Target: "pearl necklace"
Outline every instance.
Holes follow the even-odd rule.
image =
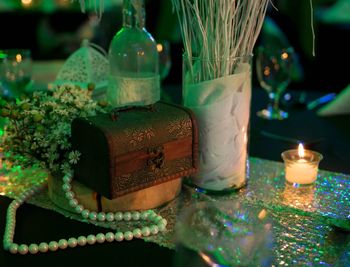
[[[166,231],[167,220],[156,214],[153,210],[149,210],[141,212],[134,211],[132,212],[115,212],[117,213],[107,212],[109,213],[91,211],[85,208],[78,202],[72,189],[71,183],[73,176],[71,172],[64,174],[62,188],[65,193],[66,198],[69,200],[69,205],[74,208],[76,212],[80,214],[84,218],[93,221],[109,221],[107,222],[118,221],[143,220],[153,222],[153,225],[143,227],[142,229],[136,228],[131,231],[113,233],[112,231],[105,234],[101,233],[96,235],[80,236],[77,238],[72,237],[67,240],[62,238],[58,241],[52,241],[48,243],[44,242],[37,244],[33,243],[29,245],[25,244],[17,244],[12,241],[15,233],[16,217],[16,211],[21,205],[33,195],[48,186],[46,182],[38,186],[35,186],[20,195],[18,199],[12,201],[7,210],[6,225],[4,234],[3,245],[4,249],[9,251],[13,254],[19,254],[24,255],[28,253],[35,254],[40,252],[44,253],[50,251],[56,251],[59,249],[73,248],[78,246],[92,245],[96,243],[100,243],[126,240],[131,241],[134,237],[139,238],[157,234],[160,231]]]

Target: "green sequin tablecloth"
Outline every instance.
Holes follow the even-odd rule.
[[[158,209],[159,213],[167,219],[169,223],[166,232],[145,239],[145,241],[152,242],[175,250],[174,233],[174,227],[178,213],[191,204],[200,201],[212,201],[235,200],[260,206],[268,210],[272,217],[273,253],[273,261],[276,266],[350,266],[350,232],[341,230],[333,225],[349,227],[350,215],[350,175],[336,173],[320,170],[317,181],[314,187],[302,188],[295,188],[285,184],[284,175],[284,167],[282,163],[255,158],[250,158],[250,176],[246,187],[237,192],[220,196],[207,195],[198,191],[191,187],[184,186],[180,196],[173,201]],[[0,176],[0,194],[15,198],[27,188],[34,184],[46,179],[46,174],[38,169],[21,171],[15,170],[17,174],[8,177]],[[32,198],[29,202],[43,208],[54,210],[72,219],[90,223],[78,216],[56,206],[49,200],[47,190]],[[130,227],[130,225],[118,223],[110,224],[96,223],[94,224],[108,228],[123,230]]]

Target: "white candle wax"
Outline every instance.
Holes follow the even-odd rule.
[[[285,175],[287,181],[291,183],[304,184],[310,184],[314,182],[315,182],[316,178],[317,178],[318,166],[314,164],[312,164],[306,160],[304,159],[299,159],[292,162],[286,164]]]
[[[289,150],[282,153],[282,157],[285,163],[285,177],[288,183],[306,185],[314,183],[317,177],[319,161],[322,160],[322,155],[314,151],[304,150],[303,145],[300,143],[298,149],[294,150]]]

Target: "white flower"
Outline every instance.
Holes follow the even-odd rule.
[[[38,147],[36,143],[32,143],[31,145],[31,149],[35,151]]]
[[[37,141],[42,141],[40,140],[44,139],[44,137],[42,133],[40,132],[35,132],[34,135],[34,140]]]
[[[64,103],[68,103],[73,101],[73,96],[71,94],[65,93],[67,94],[62,94],[60,99],[62,99],[60,100]]]
[[[84,117],[95,114],[98,111],[103,111],[91,97],[91,92],[80,88],[71,84],[65,84],[52,89],[52,93],[42,92],[34,92],[31,98],[20,100],[14,103],[8,105],[23,116],[13,119],[14,123],[8,123],[3,139],[7,141],[4,149],[19,164],[30,164],[34,160],[38,160],[40,165],[52,171],[56,171],[59,169],[63,171],[70,171],[71,165],[77,163],[81,154],[77,151],[71,151],[70,134],[71,136],[71,123],[74,118],[79,117]]]
[[[68,156],[69,160],[70,163],[72,164],[76,164],[78,161],[80,157],[81,153],[78,151],[71,151]]]
[[[64,174],[70,173],[71,172],[71,168],[69,164],[66,162],[61,165],[61,169]]]
[[[58,109],[54,110],[54,112],[60,115],[64,116],[68,116],[68,111],[65,109]]]
[[[67,140],[62,140],[64,141],[60,142],[60,148],[64,150],[67,149],[68,149],[72,146],[71,145]]]

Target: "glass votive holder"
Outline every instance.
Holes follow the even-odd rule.
[[[188,267],[211,266],[223,266],[227,267],[236,266],[272,266],[272,227],[270,215],[266,210],[256,205],[241,202],[237,200],[224,200],[222,201],[212,201],[198,202],[183,208],[177,218],[175,229],[175,237],[178,254],[177,252],[174,266]]]
[[[1,96],[10,99],[14,99],[19,97],[23,94],[25,94],[27,89],[32,85],[32,62],[31,51],[28,49],[8,49],[0,51],[0,92]]]
[[[284,161],[285,167],[285,176],[286,182],[294,185],[295,186],[306,186],[314,184],[317,178],[319,164],[323,157],[320,153],[314,151],[308,150],[303,150],[301,157],[300,150],[296,149],[284,151],[281,155]]]

